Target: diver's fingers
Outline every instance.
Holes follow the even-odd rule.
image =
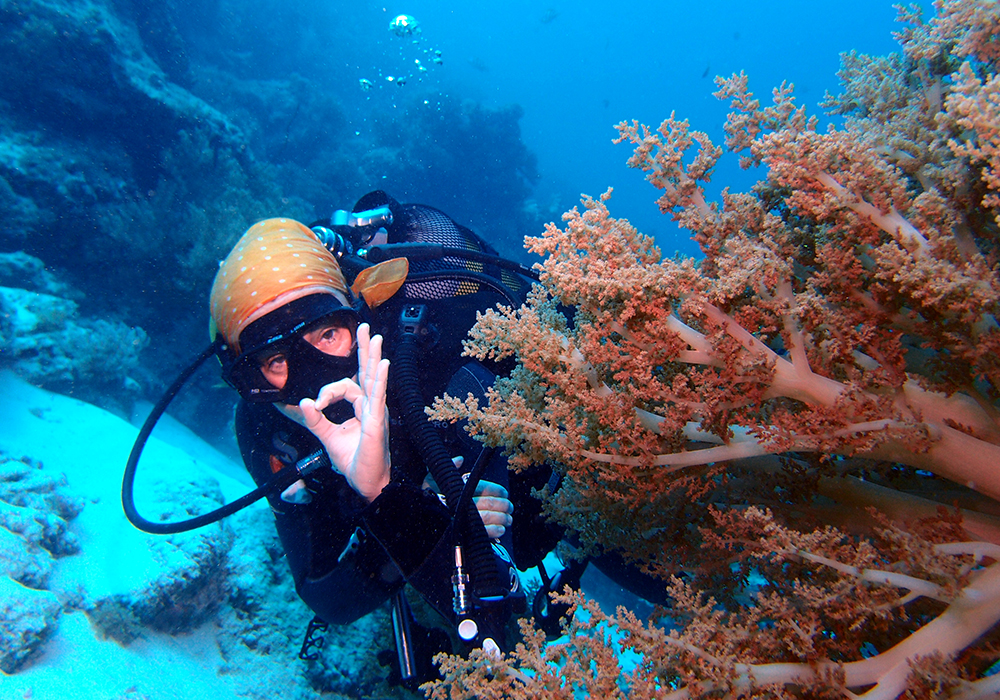
[[[484,524],[488,526],[510,527],[513,521],[511,516],[508,514],[489,511],[480,511],[480,516]]]
[[[368,357],[368,366],[377,365],[382,358],[383,336],[376,334],[370,338],[369,342]]]
[[[345,400],[352,402],[363,393],[360,386],[350,379],[342,379],[322,387],[315,401],[316,408],[321,411],[325,408],[341,400]]]
[[[371,394],[374,388],[374,384],[378,379],[378,368],[381,361],[382,363],[382,342],[383,340],[381,335],[375,335],[369,341],[365,364],[359,367],[359,382],[367,394]]]
[[[365,383],[363,390],[359,391],[357,398],[353,400],[355,417],[363,423],[363,430],[367,433],[380,430],[385,432],[388,427],[388,421],[385,400],[389,361],[382,359],[370,374],[374,375]]]
[[[505,516],[509,520],[513,511],[513,506],[511,502],[504,498],[482,497],[476,496],[473,500],[478,510],[482,513],[487,512]],[[508,521],[500,524],[510,524]]]
[[[480,508],[479,512],[486,529],[487,535],[491,538],[500,538],[505,532],[507,527],[511,526],[513,522],[512,516],[510,514],[493,510],[485,510]],[[481,505],[477,503],[477,506]]]
[[[303,416],[303,420],[306,428],[312,430],[318,426],[325,418],[320,409],[317,408],[314,400],[306,398],[300,401],[299,406]]]
[[[369,356],[370,342],[370,325],[367,323],[361,323],[358,327],[356,333],[356,337],[358,349],[358,377],[359,383],[363,384]]]
[[[499,484],[485,480],[480,480],[474,494],[476,496],[482,496],[495,497],[504,499],[508,499],[509,495],[506,488]]]
[[[486,525],[485,529],[488,539],[497,539],[501,538],[505,534],[506,530],[505,526],[490,525]]]
[[[373,369],[372,376],[364,388],[364,392],[373,407],[377,406],[384,410],[385,404],[388,379],[388,374],[390,363],[389,359],[381,359]]]

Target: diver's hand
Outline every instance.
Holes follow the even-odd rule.
[[[488,538],[500,538],[505,534],[506,528],[511,526],[513,522],[513,504],[509,499],[507,490],[501,485],[480,479],[474,494],[473,500],[485,525]]]
[[[322,443],[330,458],[334,468],[346,478],[351,487],[370,502],[376,498],[390,480],[390,463],[388,417],[385,401],[389,361],[381,358],[382,337],[378,335],[371,338],[368,324],[361,324],[357,331],[359,367],[357,381],[343,379],[323,387],[315,400],[303,399],[299,405],[306,426]],[[321,411],[342,399],[353,403],[355,416],[340,424],[331,423]]]
[[[506,528],[512,525],[513,504],[509,499],[507,490],[501,485],[484,480],[480,480],[473,495],[473,501],[477,508],[485,526],[488,537],[492,539],[501,537],[506,533]],[[433,490],[447,506],[446,500],[437,485],[432,475],[428,474],[423,483],[423,488]],[[460,469],[465,461],[462,456],[451,458],[456,467]]]

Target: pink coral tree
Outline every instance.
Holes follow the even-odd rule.
[[[549,460],[564,465],[574,484],[594,483],[627,510],[656,499],[693,468],[741,458],[785,453],[860,456],[929,471],[994,499],[1000,499],[1000,343],[996,216],[982,216],[996,196],[989,164],[978,154],[990,151],[989,135],[973,140],[963,120],[943,106],[959,102],[947,93],[940,111],[931,115],[921,76],[941,59],[897,66],[897,88],[919,105],[899,106],[874,129],[870,117],[849,116],[844,127],[821,132],[784,86],[764,108],[749,91],[744,74],[720,81],[719,97],[731,100],[726,147],[746,154],[747,165],[765,164],[768,176],[749,195],[724,191],[721,203],[708,203],[703,188],[722,150],[672,116],[655,131],[635,123],[619,125],[620,139],[636,146],[629,165],[642,169],[662,192],[658,206],[693,232],[705,255],[701,261],[664,259],[650,239],[608,213],[605,196],[565,215],[565,229],[550,224],[541,238],[527,238],[528,249],[547,257],[541,265],[543,290],[520,309],[501,308],[482,315],[467,344],[469,355],[518,357],[520,368],[492,394],[489,409],[449,398],[440,415],[469,415],[488,441],[508,445],[518,464]],[[964,71],[992,72],[994,63],[965,61],[954,75],[924,78],[947,87],[962,81]],[[848,91],[858,91],[879,61],[853,57]],[[928,26],[917,24],[910,38],[960,28],[945,17]],[[885,133],[890,129],[923,139],[905,151]],[[572,328],[555,302],[573,308]]]
[[[1000,490],[1000,272],[999,4],[991,0],[949,0],[936,3],[937,16],[925,23],[915,8],[901,9],[901,57],[844,56],[843,93],[825,104],[843,123],[823,130],[783,85],[765,107],[750,91],[743,73],[719,80],[718,98],[730,101],[725,148],[767,173],[749,194],[723,191],[720,202],[710,202],[704,189],[723,150],[674,115],[654,130],[635,122],[618,124],[619,140],[635,147],[630,163],[661,191],[659,208],[691,232],[705,254],[701,260],[664,259],[651,239],[609,213],[606,195],[564,215],[565,228],[552,224],[525,245],[544,257],[540,286],[521,309],[499,307],[482,315],[465,348],[476,357],[515,357],[519,367],[490,393],[489,405],[447,396],[435,406],[439,419],[469,418],[472,432],[511,451],[513,466],[550,461],[566,476],[561,489],[548,496],[548,513],[576,531],[583,549],[611,548],[665,578],[684,570],[702,584],[721,586],[732,566],[758,550],[786,561],[788,557],[900,595],[900,604],[880,603],[906,620],[910,601],[927,596],[948,606],[882,637],[879,665],[830,648],[796,657],[789,640],[797,636],[814,646],[833,621],[818,617],[810,631],[787,629],[765,659],[737,649],[722,678],[672,681],[677,688],[728,688],[719,697],[734,696],[771,681],[755,664],[769,662],[779,684],[817,681],[844,688],[881,687],[864,697],[896,697],[910,682],[907,669],[951,663],[1000,619],[1000,580],[996,571]],[[856,536],[870,520],[863,506],[875,505],[901,523],[935,515],[938,504],[960,505],[950,539],[984,539],[994,545],[937,544],[966,568],[939,597],[921,584],[865,571],[896,571],[899,557],[865,568],[843,550],[776,545],[765,537],[719,558],[721,522],[716,514],[764,505],[773,527],[807,529],[838,523]],[[877,626],[875,614],[857,617],[852,649]],[[959,618],[978,621],[971,637],[943,632]],[[679,663],[706,665],[694,655]]]

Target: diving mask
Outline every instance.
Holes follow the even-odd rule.
[[[349,329],[353,337],[360,317],[355,310],[342,304],[333,295],[317,294],[293,301],[250,324],[240,335],[241,353],[234,358],[225,346],[219,354],[223,367],[223,377],[245,400],[256,403],[276,402],[296,405],[304,398],[316,398],[321,388],[327,384],[354,376],[358,367],[356,344],[348,356],[329,355],[313,346],[303,337],[311,331],[330,324]],[[279,354],[287,364],[287,376],[281,388],[269,382],[262,369],[264,363]]]

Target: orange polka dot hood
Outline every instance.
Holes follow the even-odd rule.
[[[214,339],[219,332],[227,344],[238,354],[241,333],[255,321],[293,301],[317,294],[332,295],[342,307],[350,308],[350,293],[336,258],[326,249],[311,230],[295,220],[284,218],[272,218],[256,223],[241,237],[225,260],[221,264],[212,286],[210,301],[211,324],[210,333]]]

